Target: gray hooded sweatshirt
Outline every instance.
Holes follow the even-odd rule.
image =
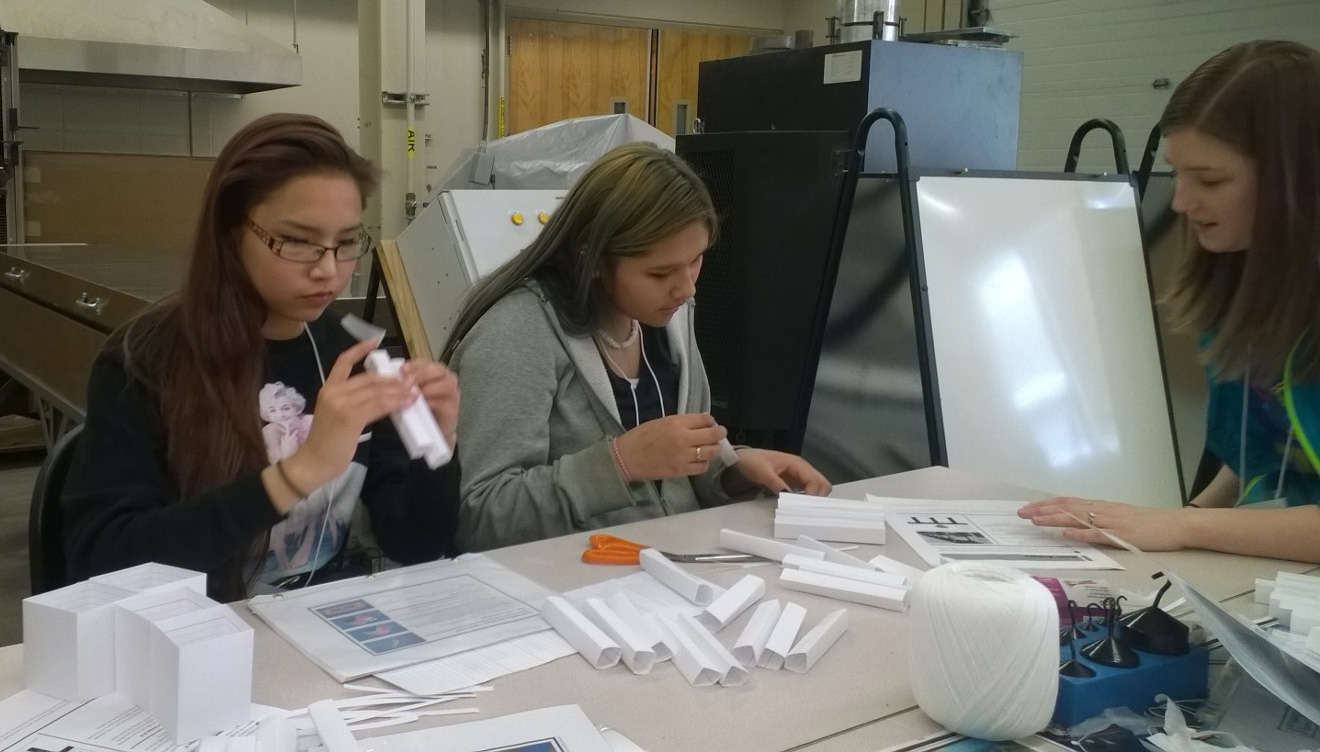
[[[483,315],[458,346],[449,365],[458,374],[462,393],[457,444],[462,472],[457,542],[463,550],[476,551],[692,510],[730,501],[718,480],[725,467],[717,458],[705,475],[665,479],[658,484],[648,480],[625,483],[616,468],[608,441],[625,433],[604,364],[591,337],[567,335],[537,284],[529,282],[505,296]],[[678,403],[686,414],[710,411],[710,391],[692,327],[691,301],[674,315],[665,330],[679,376]]]

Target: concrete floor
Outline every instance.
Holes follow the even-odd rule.
[[[0,646],[21,642],[21,600],[29,595],[28,526],[28,514],[32,491],[43,456],[40,452],[0,453]]]

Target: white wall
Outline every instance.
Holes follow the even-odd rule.
[[[1147,135],[1157,121],[1173,87],[1209,56],[1235,43],[1261,38],[1290,39],[1320,48],[1320,2],[1313,0],[1036,0],[991,0],[992,25],[1020,35],[1009,46],[1024,53],[1019,165],[1023,169],[1061,170],[1072,133],[1084,121],[1097,116],[1114,120],[1124,132],[1133,169],[1137,167]],[[1081,169],[1112,170],[1113,159],[1102,134],[1092,133],[1084,144]],[[1151,84],[1158,78],[1170,79],[1170,89],[1154,89]]]

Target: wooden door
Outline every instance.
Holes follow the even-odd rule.
[[[743,34],[667,29],[660,29],[657,68],[657,101],[655,127],[672,136],[692,132],[693,120],[698,114],[696,110],[699,68],[701,62],[745,55],[750,47],[752,36]]]
[[[517,133],[568,118],[609,114],[624,110],[645,121],[649,119],[650,32],[646,29],[518,18],[509,18],[509,134]]]

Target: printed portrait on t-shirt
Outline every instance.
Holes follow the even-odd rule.
[[[288,458],[306,441],[312,422],[312,416],[304,414],[306,399],[295,389],[281,382],[267,383],[260,391],[258,397],[260,416],[264,422],[262,433],[269,461],[274,462]]]

